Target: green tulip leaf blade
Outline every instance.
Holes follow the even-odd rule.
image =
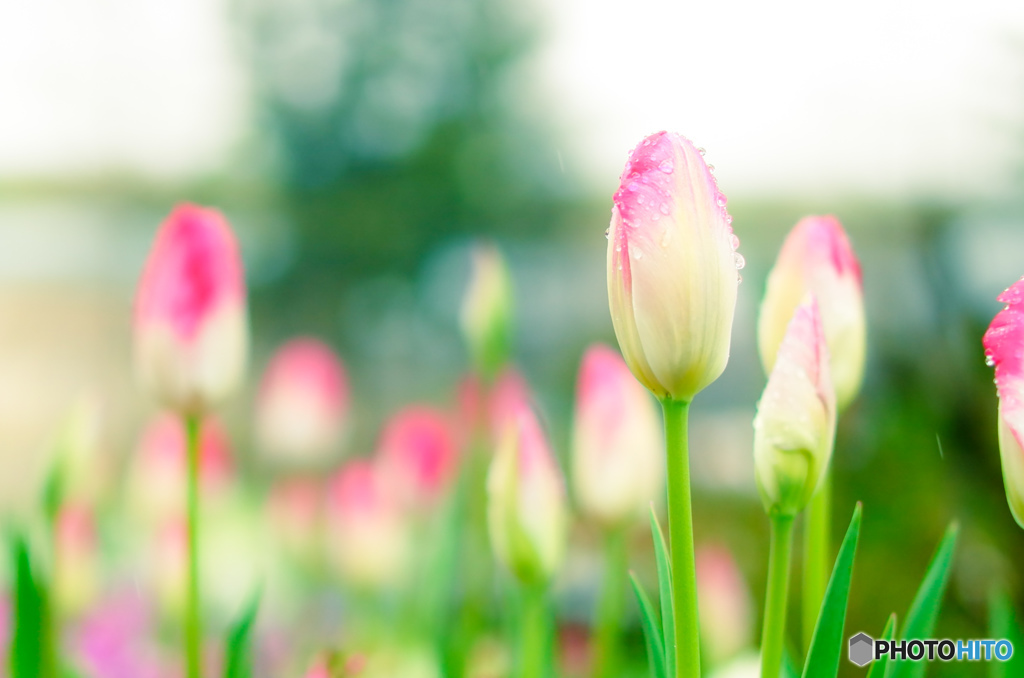
[[[660,625],[649,598],[636,578],[635,574],[631,572],[629,578],[639,606],[641,614],[642,627],[648,655],[651,678],[670,678],[666,673],[665,654]]]
[[[650,514],[652,535],[656,557],[659,586],[659,594],[663,632],[663,640],[662,644],[665,650],[665,666],[668,676],[675,676],[676,670],[675,626],[673,603],[672,574],[671,564],[665,539],[652,504]]]

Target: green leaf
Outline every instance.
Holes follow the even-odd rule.
[[[261,594],[257,591],[228,631],[226,639],[226,650],[224,668],[224,678],[250,678],[253,674],[253,668],[251,654],[251,639],[256,617],[258,612]]]
[[[11,678],[35,678],[56,676],[56,648],[51,627],[46,584],[37,575],[29,545],[24,535],[16,531],[11,538],[10,546],[15,576],[13,610],[13,629],[9,654]]]
[[[652,504],[650,512],[652,533],[656,557],[659,586],[659,594],[663,632],[663,645],[665,652],[665,668],[668,676],[676,676],[676,668],[675,625],[673,603],[672,574],[671,564],[666,543]]]
[[[888,663],[888,655],[886,655],[873,663],[866,678],[883,678],[887,669]],[[897,615],[893,612],[890,616],[881,636],[880,640],[891,641],[895,634]]]
[[[843,635],[854,561],[861,526],[862,506],[858,501],[835,563],[825,594],[815,627],[803,672],[803,678],[819,678],[837,675],[840,658],[845,643]]]
[[[958,525],[954,522],[948,528],[935,553],[908,613],[906,624],[900,636],[902,640],[931,638],[950,573],[958,532]],[[896,660],[890,664],[887,674],[890,678],[920,678],[924,675],[927,665],[926,661],[913,662]]]
[[[630,572],[630,579],[641,613],[642,626],[647,648],[651,678],[666,678],[665,654],[660,625],[655,614],[653,606],[633,572]]]
[[[990,678],[1010,678],[1024,675],[1024,634],[1009,596],[1003,588],[997,587],[991,593],[989,603],[989,637],[995,639],[1007,639],[1013,644],[1014,652],[1009,661],[995,661],[989,662]]]

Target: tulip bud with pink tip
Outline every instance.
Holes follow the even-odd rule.
[[[375,590],[398,586],[404,583],[410,565],[409,528],[400,506],[382,478],[378,468],[368,460],[355,460],[348,463],[329,481],[326,505],[326,530],[329,554],[342,576],[356,587]]]
[[[738,284],[737,268],[742,265],[722,192],[699,151],[690,141],[674,133],[660,132],[646,138],[630,155],[616,192],[608,236],[607,275],[611,316],[621,352],[637,379],[658,398],[688,401],[722,374],[728,360]]]
[[[378,445],[377,456],[381,471],[402,504],[408,508],[419,510],[434,506],[445,490],[451,485],[457,472],[458,454],[452,422],[446,414],[430,407],[415,405],[399,411],[385,425]]]
[[[801,219],[788,235],[767,281],[765,297],[761,306],[758,328],[758,341],[762,362],[769,373],[772,369],[789,322],[795,310],[807,293],[811,293],[817,298],[830,354],[830,368],[839,410],[845,409],[857,395],[863,378],[866,348],[866,326],[860,265],[840,222],[834,216],[812,216]]]
[[[261,447],[267,455],[284,464],[296,466],[322,466],[330,462],[339,451],[346,426],[350,396],[346,374],[340,360],[330,347],[316,339],[303,337],[289,341],[274,354],[265,372],[260,386],[256,410],[257,436]]]
[[[716,666],[734,657],[751,644],[753,631],[753,604],[750,591],[736,562],[729,550],[722,546],[704,546],[697,549],[696,560],[698,596],[701,613],[700,623],[702,646],[712,665]]]
[[[507,362],[510,347],[512,300],[511,280],[505,263],[496,247],[489,245],[480,245],[473,249],[472,275],[462,304],[460,318],[462,330],[476,370],[488,380]]]
[[[766,508],[771,515],[794,516],[805,507],[824,478],[832,452],[836,420],[836,398],[829,373],[829,354],[817,301],[810,297],[796,309],[781,345],[754,421],[754,449],[755,477]]]
[[[99,553],[93,508],[84,502],[67,502],[61,506],[56,516],[54,528],[53,586],[56,606],[62,616],[76,616],[88,609],[98,596],[100,583]]]
[[[177,206],[161,226],[144,268],[135,299],[135,360],[137,371],[147,388],[166,407],[185,414],[201,414],[230,394],[241,380],[246,362],[248,341],[243,268],[234,234],[219,211],[187,204]]]
[[[577,384],[572,457],[573,485],[577,503],[584,514],[609,526],[621,525],[643,514],[664,489],[664,446],[661,435],[660,422],[650,395],[635,378],[619,354],[606,346],[594,345],[584,353]]]
[[[994,318],[983,338],[986,360],[988,364],[995,367],[995,378],[999,400],[998,413],[998,434],[1005,491],[1011,512],[1018,524],[1024,527],[1024,277],[1002,293],[997,299],[1006,305]]]
[[[496,443],[503,434],[510,419],[514,419],[522,407],[531,407],[532,397],[529,386],[521,373],[513,367],[505,367],[497,377],[490,392],[487,405],[488,424],[492,441]]]
[[[488,523],[492,546],[497,558],[524,584],[534,586],[547,584],[560,567],[565,554],[568,520],[563,478],[536,416],[530,407],[523,406],[507,419],[488,477]]]

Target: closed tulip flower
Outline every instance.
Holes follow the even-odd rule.
[[[787,237],[774,267],[769,276],[759,318],[758,333],[759,350],[766,371],[771,372],[790,319],[794,311],[809,291],[818,301],[830,355],[830,369],[839,410],[845,409],[858,394],[863,377],[866,346],[866,327],[860,264],[840,223],[834,216],[811,216],[800,220]]]
[[[735,252],[738,242],[732,232],[730,216],[725,208],[726,200],[698,149],[688,140],[674,133],[660,132],[649,137],[634,149],[620,178],[620,187],[614,196],[607,257],[610,310],[615,332],[624,358],[639,381],[659,398],[688,401],[722,374],[728,360],[741,257]]]
[[[664,454],[659,420],[651,397],[636,380],[618,353],[604,345],[594,345],[587,350],[583,358],[577,384],[572,457],[573,485],[577,503],[584,514],[609,526],[620,525],[641,516],[661,493],[664,476]]]
[[[996,315],[984,336],[983,341],[987,363],[995,367],[995,377],[999,399],[998,414],[998,434],[1001,456],[1004,484],[1010,509],[1018,524],[1024,527],[1024,277],[997,297],[1007,306]]]
[[[568,521],[563,480],[540,425],[531,408],[523,406],[508,419],[488,475],[488,524],[495,556],[522,582],[529,585],[545,585],[560,567],[564,556]]]
[[[317,339],[305,337],[289,341],[274,354],[261,381],[256,407],[257,435],[262,449],[270,457],[281,464],[293,466],[323,466],[331,462],[340,450],[347,419],[350,395],[346,374],[341,362],[332,349]]]
[[[428,406],[416,405],[405,408],[394,415],[384,427],[376,456],[386,479],[404,506],[416,510],[431,508],[451,484],[456,474],[458,458],[454,428],[451,420],[446,414]]]
[[[231,393],[241,380],[246,360],[248,338],[243,270],[235,238],[226,220],[218,211],[187,204],[178,206],[161,226],[143,272],[135,302],[135,362],[140,378],[161,404],[180,413],[192,415],[201,414]]]
[[[829,373],[828,350],[817,303],[812,297],[798,307],[790,322],[754,420],[754,447],[755,475],[768,513],[794,516],[806,506],[824,476],[831,456],[836,422],[836,400]]]
[[[488,379],[492,378],[507,360],[510,347],[512,296],[511,282],[506,265],[497,249],[493,246],[481,245],[474,248],[471,277],[461,309],[461,325],[475,368]]]

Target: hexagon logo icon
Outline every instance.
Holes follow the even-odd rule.
[[[849,658],[851,662],[859,667],[863,667],[873,660],[873,639],[862,632],[850,638],[849,643]]]

